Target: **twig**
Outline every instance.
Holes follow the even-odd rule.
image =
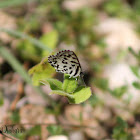
[[[97,129],[97,127],[93,127],[84,125],[78,125],[68,124],[64,123],[66,124],[62,123],[35,123],[37,124],[31,123],[19,123],[15,124],[9,124],[6,126],[10,125],[14,125],[12,126],[17,125],[21,125],[19,126],[26,125],[62,125],[64,127],[69,127],[82,128],[96,129]]]
[[[23,83],[21,81],[18,86],[18,89],[16,97],[12,103],[10,108],[11,110],[11,111],[15,110],[17,102],[20,100],[21,96],[23,93]]]
[[[3,133],[0,129],[0,134],[1,134],[5,137],[10,138],[12,140],[20,140],[14,137],[9,134]]]

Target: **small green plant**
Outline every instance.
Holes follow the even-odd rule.
[[[137,65],[130,66],[130,68],[132,72],[137,78],[138,79],[131,84],[137,89],[140,90],[140,51],[139,51],[136,53],[130,46],[128,50],[129,50],[129,51],[137,61]]]
[[[55,73],[55,71],[53,67],[51,67],[47,62],[46,64],[47,58],[44,58],[40,63],[33,67],[28,71],[29,75],[33,75],[32,76],[33,85],[38,86],[40,84],[39,79],[43,79],[44,77],[48,78],[52,77]]]
[[[135,88],[140,90],[140,82],[135,81],[135,82],[132,83],[132,84]]]
[[[41,126],[40,125],[36,125],[30,129],[26,132],[27,135],[31,135],[32,136],[37,135],[41,136]]]
[[[128,131],[128,125],[127,124],[122,118],[118,117],[117,120],[117,124],[115,128],[113,129],[113,133],[112,137],[116,140],[132,140],[132,136],[131,135]]]
[[[59,135],[64,133],[64,131],[62,127],[58,125],[49,125],[47,128],[47,129],[52,137],[52,135]]]
[[[127,85],[123,85],[123,86],[118,87],[112,90],[109,90],[111,94],[117,98],[121,98],[127,91],[128,88]]]
[[[42,62],[35,66],[31,69],[29,71],[29,75],[30,73],[33,77],[32,78],[33,82],[35,85],[39,85],[39,83],[41,83],[47,85],[49,84],[52,91],[50,94],[56,94],[67,97],[70,104],[71,103],[78,104],[83,102],[87,100],[91,95],[91,92],[90,87],[80,86],[78,86],[78,80],[77,80],[74,78],[69,78],[69,75],[65,74],[63,83],[56,79],[50,77],[55,73],[55,72],[53,67],[50,66],[47,61],[47,58],[45,58]]]
[[[20,121],[19,111],[15,110],[17,111],[12,112],[12,113],[10,117],[11,121],[14,123],[19,123]]]

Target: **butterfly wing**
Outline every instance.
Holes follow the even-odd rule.
[[[80,76],[81,71],[82,72],[80,64],[78,59],[76,55],[73,51],[65,50],[66,51],[61,51],[59,52],[55,55],[53,55],[49,56],[48,61],[56,70],[58,72],[60,72],[65,73],[70,75],[70,77],[75,77],[73,78]]]

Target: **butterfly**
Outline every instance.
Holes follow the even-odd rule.
[[[80,76],[80,77],[84,75],[83,74],[81,66],[79,61],[76,55],[73,51],[67,50],[63,50],[65,51],[60,51],[55,55],[51,55],[48,57],[48,61],[51,65],[52,66],[56,69],[56,72],[59,72],[68,74],[71,76],[68,78],[74,77],[72,78],[76,78]]]

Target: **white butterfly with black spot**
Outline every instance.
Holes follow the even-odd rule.
[[[82,71],[81,66],[78,59],[76,55],[73,51],[67,50],[65,50],[63,51],[58,52],[56,55],[51,55],[48,57],[48,61],[51,65],[52,66],[56,69],[56,73],[57,72],[65,73],[70,75],[70,79],[71,77],[76,78],[80,76],[84,76],[83,75]]]

